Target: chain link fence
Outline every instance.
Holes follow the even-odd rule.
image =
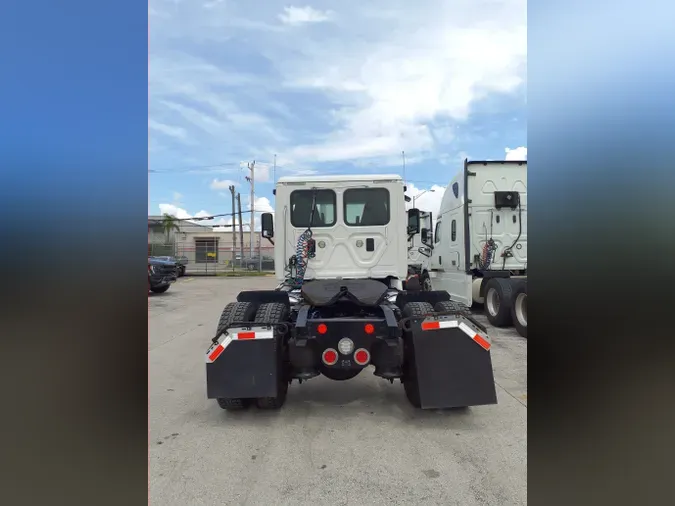
[[[274,246],[264,247],[255,245],[252,252],[248,245],[244,246],[243,255],[240,247],[235,248],[231,245],[221,245],[217,239],[195,239],[194,241],[178,242],[167,244],[160,244],[154,243],[148,244],[148,255],[156,257],[173,257],[186,266],[186,275],[213,275],[233,273],[273,273],[275,268],[274,263]]]

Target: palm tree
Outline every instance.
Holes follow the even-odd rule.
[[[176,218],[164,212],[162,226],[166,234],[167,244],[171,243],[170,239],[170,235],[172,231],[180,231],[180,227],[177,223]]]

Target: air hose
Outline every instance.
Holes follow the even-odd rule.
[[[293,280],[296,285],[301,286],[303,282],[310,256],[309,248],[309,244],[312,237],[312,232],[309,228],[300,235],[297,242],[295,259],[296,275],[294,280]]]
[[[497,246],[492,238],[491,238],[485,242],[479,262],[479,266],[481,270],[488,270],[491,264],[494,259],[494,254],[497,249]]]

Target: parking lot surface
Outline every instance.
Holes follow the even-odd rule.
[[[286,405],[278,412],[260,411],[253,407],[242,413],[228,413],[206,397],[204,357],[223,307],[241,290],[273,288],[277,283],[273,277],[230,278],[180,278],[166,293],[149,295],[149,503],[163,506],[210,505],[459,505],[526,505],[527,383],[527,342],[512,329],[489,328],[499,404],[456,411],[419,411],[409,405],[399,381],[393,384],[372,375],[370,368],[347,382],[336,382],[320,377],[290,387]]]

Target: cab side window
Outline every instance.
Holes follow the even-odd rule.
[[[434,236],[434,243],[439,243],[441,238],[441,222],[442,221],[438,220],[435,227]]]

